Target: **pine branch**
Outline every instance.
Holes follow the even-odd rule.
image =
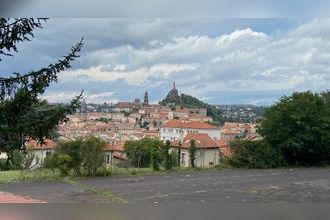
[[[62,58],[55,64],[50,64],[48,67],[40,69],[39,71],[33,71],[27,74],[23,75],[14,72],[14,76],[7,78],[0,78],[0,100],[4,100],[6,96],[10,96],[15,93],[18,89],[25,89],[31,92],[36,96],[39,94],[43,94],[45,90],[50,84],[52,82],[57,82],[57,74],[62,71],[71,67],[71,62],[75,60],[76,58],[80,57],[79,53],[83,45],[83,37],[80,42],[73,46],[70,53]]]
[[[39,19],[27,18],[16,19],[15,18],[13,22],[11,22],[13,19],[0,18],[0,55],[11,56],[13,56],[11,52],[11,51],[18,52],[17,47],[17,43],[25,41],[30,41],[34,36],[33,32],[35,28],[42,28],[42,22],[46,21],[48,19],[44,18],[37,18]],[[0,56],[0,60],[1,62],[1,58]]]

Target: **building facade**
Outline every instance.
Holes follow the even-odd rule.
[[[217,127],[204,122],[194,121],[189,121],[177,120],[173,119],[175,120],[170,120],[168,121],[160,127],[160,137],[162,141],[178,141],[183,139],[187,134],[194,133],[204,133],[209,135],[212,139],[217,140],[221,138],[221,136],[220,129]]]

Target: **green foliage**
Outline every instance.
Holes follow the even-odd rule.
[[[177,163],[180,168],[181,165],[181,147],[180,149],[181,145],[181,142],[179,142],[179,147],[177,153]]]
[[[160,170],[159,165],[162,159],[161,156],[160,152],[159,147],[151,147],[150,159],[152,168],[154,169],[152,170]]]
[[[195,168],[196,152],[197,148],[196,149],[196,144],[195,140],[191,140],[190,143],[189,154],[190,162],[190,166],[193,168]]]
[[[160,140],[151,138],[143,138],[143,139],[135,141],[127,141],[125,144],[125,152],[131,164],[135,167],[142,168],[146,168],[152,166],[157,169],[162,158],[161,157],[160,148],[163,144]]]
[[[104,164],[104,150],[106,143],[102,140],[94,136],[90,136],[86,139],[80,138],[76,140],[67,142],[59,143],[55,153],[45,159],[44,164],[44,168],[53,169],[59,169],[63,175],[68,175],[72,169],[75,175],[79,175],[83,174],[89,176],[96,176],[101,168],[101,173],[105,173],[102,171],[102,167]]]
[[[56,151],[61,154],[64,154],[70,156],[71,159],[69,163],[68,162],[68,167],[73,170],[76,175],[81,175],[81,166],[83,162],[82,147],[84,143],[84,141],[82,138],[78,138],[78,139],[72,141],[66,142],[60,142],[57,146],[57,147]]]
[[[330,156],[330,111],[329,104],[326,100],[329,98],[328,93],[324,93],[322,96],[311,92],[304,92],[300,93],[293,93],[290,97],[285,96],[280,99],[280,101],[268,109],[266,111],[260,127],[259,131],[268,142],[275,148],[282,152],[287,162],[292,165],[315,165],[329,160]]]
[[[171,170],[173,165],[172,157],[169,152],[171,145],[170,141],[167,140],[166,143],[161,145],[162,155],[164,160],[164,164],[165,170]]]
[[[12,150],[11,157],[11,162],[9,170],[18,170],[22,169],[22,164],[24,156],[23,155],[19,150],[14,150],[13,152]]]
[[[239,141],[232,142],[230,146],[233,151],[234,155],[228,159],[229,164],[236,167],[251,168],[272,168],[279,167],[285,165],[285,161],[280,151],[273,147],[265,140],[259,141],[255,141],[237,140]]]
[[[31,168],[34,160],[37,160],[35,153],[31,151],[28,151],[24,156],[23,160],[22,161],[22,166],[21,168],[25,170],[26,170]]]
[[[178,167],[179,165],[178,160],[181,160],[179,159],[178,158],[178,150],[172,150],[170,154],[170,158],[172,167]]]
[[[25,152],[17,150],[13,150],[10,155],[11,159],[12,160],[8,161],[5,159],[1,159],[0,164],[0,170],[16,170],[27,169],[31,168],[33,162],[35,158],[35,154],[32,152]]]
[[[57,82],[57,77],[58,73],[71,67],[71,62],[78,57],[83,44],[82,41],[72,48],[70,52],[56,63],[40,69],[36,71],[31,71],[25,74],[13,73],[9,78],[0,78],[0,152],[4,152],[8,154],[7,169],[14,159],[12,155],[15,150],[21,151],[25,151],[25,143],[31,139],[35,140],[41,145],[46,138],[52,138],[56,130],[56,126],[61,122],[66,121],[66,115],[74,112],[79,105],[82,95],[77,96],[70,104],[61,106],[51,105],[46,102],[39,99],[40,95],[44,94],[46,90],[52,83]],[[11,50],[17,52],[16,44],[33,37],[33,30],[36,28],[41,28],[42,19],[37,20],[31,19],[0,19],[0,55],[10,55]]]
[[[44,163],[44,168],[49,169],[55,170],[58,169],[61,173],[64,176],[68,175],[70,172],[72,168],[73,167],[70,167],[72,158],[68,155],[60,152],[55,152],[55,153],[50,156],[51,157],[46,157]]]
[[[34,28],[42,28],[42,22],[46,21],[48,19],[34,19],[30,18],[14,19],[14,21],[11,19],[1,18],[0,21],[0,55],[10,56],[14,56],[10,53],[11,51],[18,52],[17,45],[17,43],[22,42],[26,40],[31,40],[31,37],[34,37],[33,32]],[[1,58],[0,56],[0,60],[1,62]]]
[[[86,175],[90,176],[94,176],[96,175],[98,170],[104,163],[104,156],[105,158],[104,150],[106,146],[106,142],[105,142],[99,138],[93,136],[89,136],[83,143],[81,147],[82,167],[84,170]]]
[[[112,174],[111,172],[105,164],[104,164],[98,168],[97,171],[96,176],[103,177],[112,175]]]

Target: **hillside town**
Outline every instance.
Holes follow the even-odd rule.
[[[156,104],[150,104],[148,92],[146,92],[142,103],[139,98],[129,102],[117,102],[108,112],[100,111],[93,111],[79,112],[67,116],[69,120],[65,123],[59,125],[58,128],[59,137],[56,141],[74,140],[80,137],[87,137],[91,135],[101,138],[108,143],[105,161],[109,164],[113,162],[113,159],[125,160],[124,146],[126,141],[135,140],[139,140],[145,138],[155,138],[164,142],[169,140],[173,149],[182,148],[181,155],[181,166],[189,166],[188,162],[189,158],[187,148],[190,141],[195,140],[198,148],[197,157],[197,166],[208,166],[218,164],[220,157],[226,156],[230,156],[231,152],[229,148],[230,142],[237,139],[259,139],[258,135],[256,131],[256,124],[252,123],[242,123],[226,122],[220,126],[212,124],[213,118],[207,115],[207,109],[203,108],[191,108],[178,106],[171,103],[166,105]],[[39,157],[46,157],[56,148],[56,144],[49,140],[48,145],[43,148],[34,143],[28,143],[28,149],[34,150]],[[174,83],[172,88],[169,92],[168,96],[178,95],[178,91]],[[46,151],[43,155],[40,151]]]

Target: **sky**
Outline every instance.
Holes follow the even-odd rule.
[[[175,82],[180,93],[190,94],[212,104],[242,104],[271,105],[283,95],[289,95],[293,92],[310,90],[316,92],[330,89],[330,19],[275,19],[220,18],[205,17],[201,18],[119,18],[93,19],[81,18],[51,19],[44,24],[44,28],[35,32],[35,38],[30,42],[25,42],[18,45],[19,53],[12,57],[5,57],[0,63],[0,72],[7,77],[13,72],[23,73],[40,68],[54,62],[68,52],[71,47],[83,37],[86,41],[80,58],[75,61],[72,68],[59,74],[59,83],[51,85],[43,97],[51,102],[66,102],[83,90],[87,102],[99,103],[126,100],[143,99],[144,92],[148,90],[150,102],[156,103],[164,98]]]

